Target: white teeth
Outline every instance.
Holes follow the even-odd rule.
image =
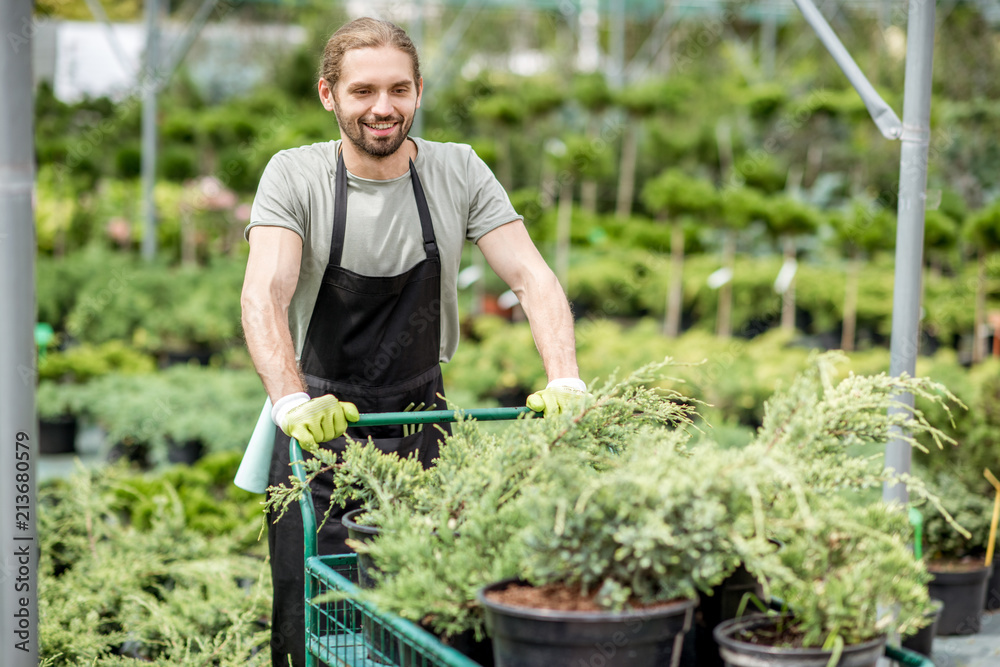
[[[394,123],[371,123],[367,125],[373,129],[382,130],[389,129],[393,127]]]

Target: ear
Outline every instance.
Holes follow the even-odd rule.
[[[422,77],[417,80],[418,86],[418,90],[415,108],[420,108],[420,103],[422,98],[423,82]]]
[[[335,109],[333,89],[325,79],[321,78],[318,82],[317,87],[320,99],[323,106],[327,111],[334,111]]]

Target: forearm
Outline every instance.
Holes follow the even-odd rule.
[[[515,291],[528,319],[534,340],[544,365],[547,377],[550,381],[559,378],[579,378],[576,356],[573,318],[568,302],[556,276],[546,267],[540,270]]]
[[[283,308],[276,304],[272,300],[251,295],[244,294],[242,301],[242,322],[249,353],[256,369],[272,402],[290,394],[307,391],[296,360],[288,322],[287,307]]]

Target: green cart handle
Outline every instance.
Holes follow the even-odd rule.
[[[474,419],[480,421],[493,421],[517,419],[523,415],[532,416],[540,415],[526,406],[511,408],[489,408],[462,410],[414,411],[360,414],[358,422],[351,422],[351,426],[399,425],[453,422],[463,419]],[[317,522],[311,494],[308,488],[299,499],[303,525],[305,558],[309,558],[317,555]],[[305,481],[306,476],[302,466],[303,455],[300,445],[294,437],[289,440],[289,455],[294,476],[301,481]]]
[[[361,414],[358,421],[348,424],[352,427],[361,426],[402,425],[454,422],[460,419],[474,419],[478,421],[490,421],[516,419],[522,415],[541,415],[526,406],[511,408],[489,408],[462,410],[440,410],[393,412]]]

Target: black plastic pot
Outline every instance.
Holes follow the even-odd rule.
[[[350,539],[365,543],[370,541],[380,534],[377,527],[358,524],[355,520],[359,515],[365,512],[364,507],[346,512],[341,519],[343,525],[347,530]],[[369,555],[359,552],[358,557],[359,585],[363,588],[374,588],[374,582],[370,574],[375,568]]]
[[[136,467],[146,470],[150,468],[150,448],[148,443],[128,440],[116,442],[108,451],[107,456],[108,462],[113,463],[123,460]]]
[[[827,667],[833,651],[816,648],[803,649],[785,648],[754,644],[737,638],[744,633],[775,627],[775,617],[761,614],[726,621],[717,626],[714,632],[725,667],[759,667],[763,665],[778,667]],[[837,667],[875,667],[884,650],[887,638],[883,636],[860,644],[845,646]]]
[[[925,618],[930,618],[931,622],[916,633],[903,639],[901,643],[902,647],[916,652],[931,658],[932,650],[933,640],[937,632],[937,626],[943,607],[943,602],[936,599],[931,599],[933,607],[925,616]]]
[[[399,642],[393,637],[388,636],[380,625],[374,622],[368,616],[362,616],[361,621],[362,633],[369,647],[368,658],[378,661],[384,661],[393,664],[401,664]],[[358,524],[355,520],[359,515],[365,512],[365,507],[346,512],[340,520],[347,530],[349,538],[361,542],[368,542],[381,533],[377,527]],[[358,583],[361,588],[374,588],[374,583],[371,574],[376,568],[367,554],[359,553],[357,562],[359,579]]]
[[[518,581],[506,580],[485,587],[477,593],[477,600],[485,608],[487,629],[493,641],[494,664],[499,667],[597,667],[613,665],[617,667],[675,667],[679,664],[684,633],[690,629],[696,600],[687,600],[649,609],[625,612],[575,612],[517,607],[498,603],[488,599],[487,593],[504,589]]]
[[[954,572],[950,571],[935,571],[933,562],[928,567],[934,577],[929,585],[929,593],[932,598],[940,599],[944,604],[937,628],[937,636],[977,634],[981,628],[981,617],[985,604],[988,582],[993,569],[992,564],[988,566],[980,566],[970,570]]]
[[[203,455],[205,449],[201,440],[196,439],[183,441],[179,443],[168,437],[167,440],[167,459],[170,464],[192,464],[198,461]]]
[[[701,594],[694,618],[693,630],[685,637],[684,653],[681,663],[682,667],[722,667],[723,663],[713,632],[715,627],[723,621],[735,618],[744,597],[748,594],[754,595],[759,599],[763,599],[763,592],[758,581],[741,566],[720,584],[713,588],[712,595]]]
[[[65,416],[45,418],[39,420],[39,454],[65,454],[75,452],[75,444],[78,424],[76,416],[69,415]]]
[[[995,555],[992,565],[993,571],[991,576],[988,581],[986,597],[984,609],[988,611],[993,611],[1000,610],[1000,555]]]

